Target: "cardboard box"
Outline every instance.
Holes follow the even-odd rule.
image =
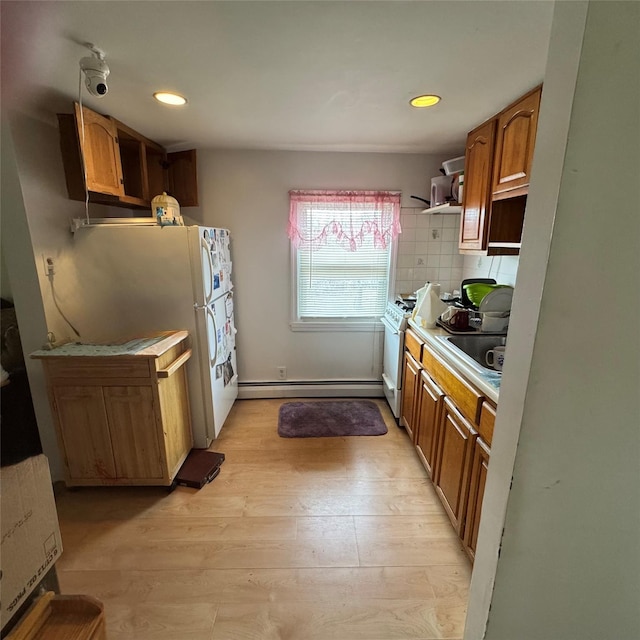
[[[44,455],[36,455],[17,464],[0,468],[1,535],[0,554],[0,628],[4,627],[60,556],[62,552],[61,538],[48,461]]]

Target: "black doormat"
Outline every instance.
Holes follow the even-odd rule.
[[[387,428],[377,405],[371,401],[320,401],[316,402],[292,402],[282,404],[279,411],[278,434],[282,437],[295,438],[320,437],[363,436],[374,436],[386,434]]]
[[[200,489],[206,484],[210,482],[219,474],[221,465],[225,458],[224,454],[201,449],[192,449],[175,478],[175,483],[179,485]]]

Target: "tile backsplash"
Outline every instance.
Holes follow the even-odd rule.
[[[421,213],[422,208],[401,208],[401,224],[402,232],[399,238],[395,290],[396,294],[411,293],[424,286],[427,281],[440,283],[442,292],[459,288],[463,275],[464,256],[458,254],[458,239],[460,220],[460,215],[452,214],[433,214]]]
[[[401,222],[402,232],[399,237],[395,289],[396,294],[413,292],[422,287],[427,281],[440,283],[442,293],[459,289],[462,279],[476,277],[494,278],[498,283],[515,285],[519,256],[485,256],[461,255],[458,251],[458,239],[461,216],[457,214],[432,214],[422,213],[422,208],[401,208]]]
[[[463,273],[463,278],[483,277],[495,279],[497,283],[515,286],[519,260],[519,256],[475,256],[472,255],[464,257]]]

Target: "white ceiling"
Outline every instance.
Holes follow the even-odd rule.
[[[13,108],[37,108],[41,116],[50,118],[53,111],[71,112],[71,102],[78,99],[79,59],[89,53],[80,43],[91,42],[105,51],[110,70],[108,95],[98,100],[81,91],[84,103],[116,118],[170,148],[222,148],[433,153],[445,155],[462,151],[466,132],[543,80],[553,8],[550,0],[464,1],[261,1],[81,1],[13,2],[2,0],[2,61],[3,103]],[[164,107],[153,100],[152,93],[161,89],[178,91],[190,100],[186,108]],[[425,91],[443,96],[442,102],[432,109],[418,110],[408,107],[408,99]]]

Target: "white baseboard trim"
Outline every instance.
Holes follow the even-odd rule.
[[[384,397],[382,382],[375,381],[341,382],[343,381],[325,382],[303,381],[305,382],[262,382],[256,383],[248,382],[240,383],[238,389],[238,399],[248,399],[320,397]]]

